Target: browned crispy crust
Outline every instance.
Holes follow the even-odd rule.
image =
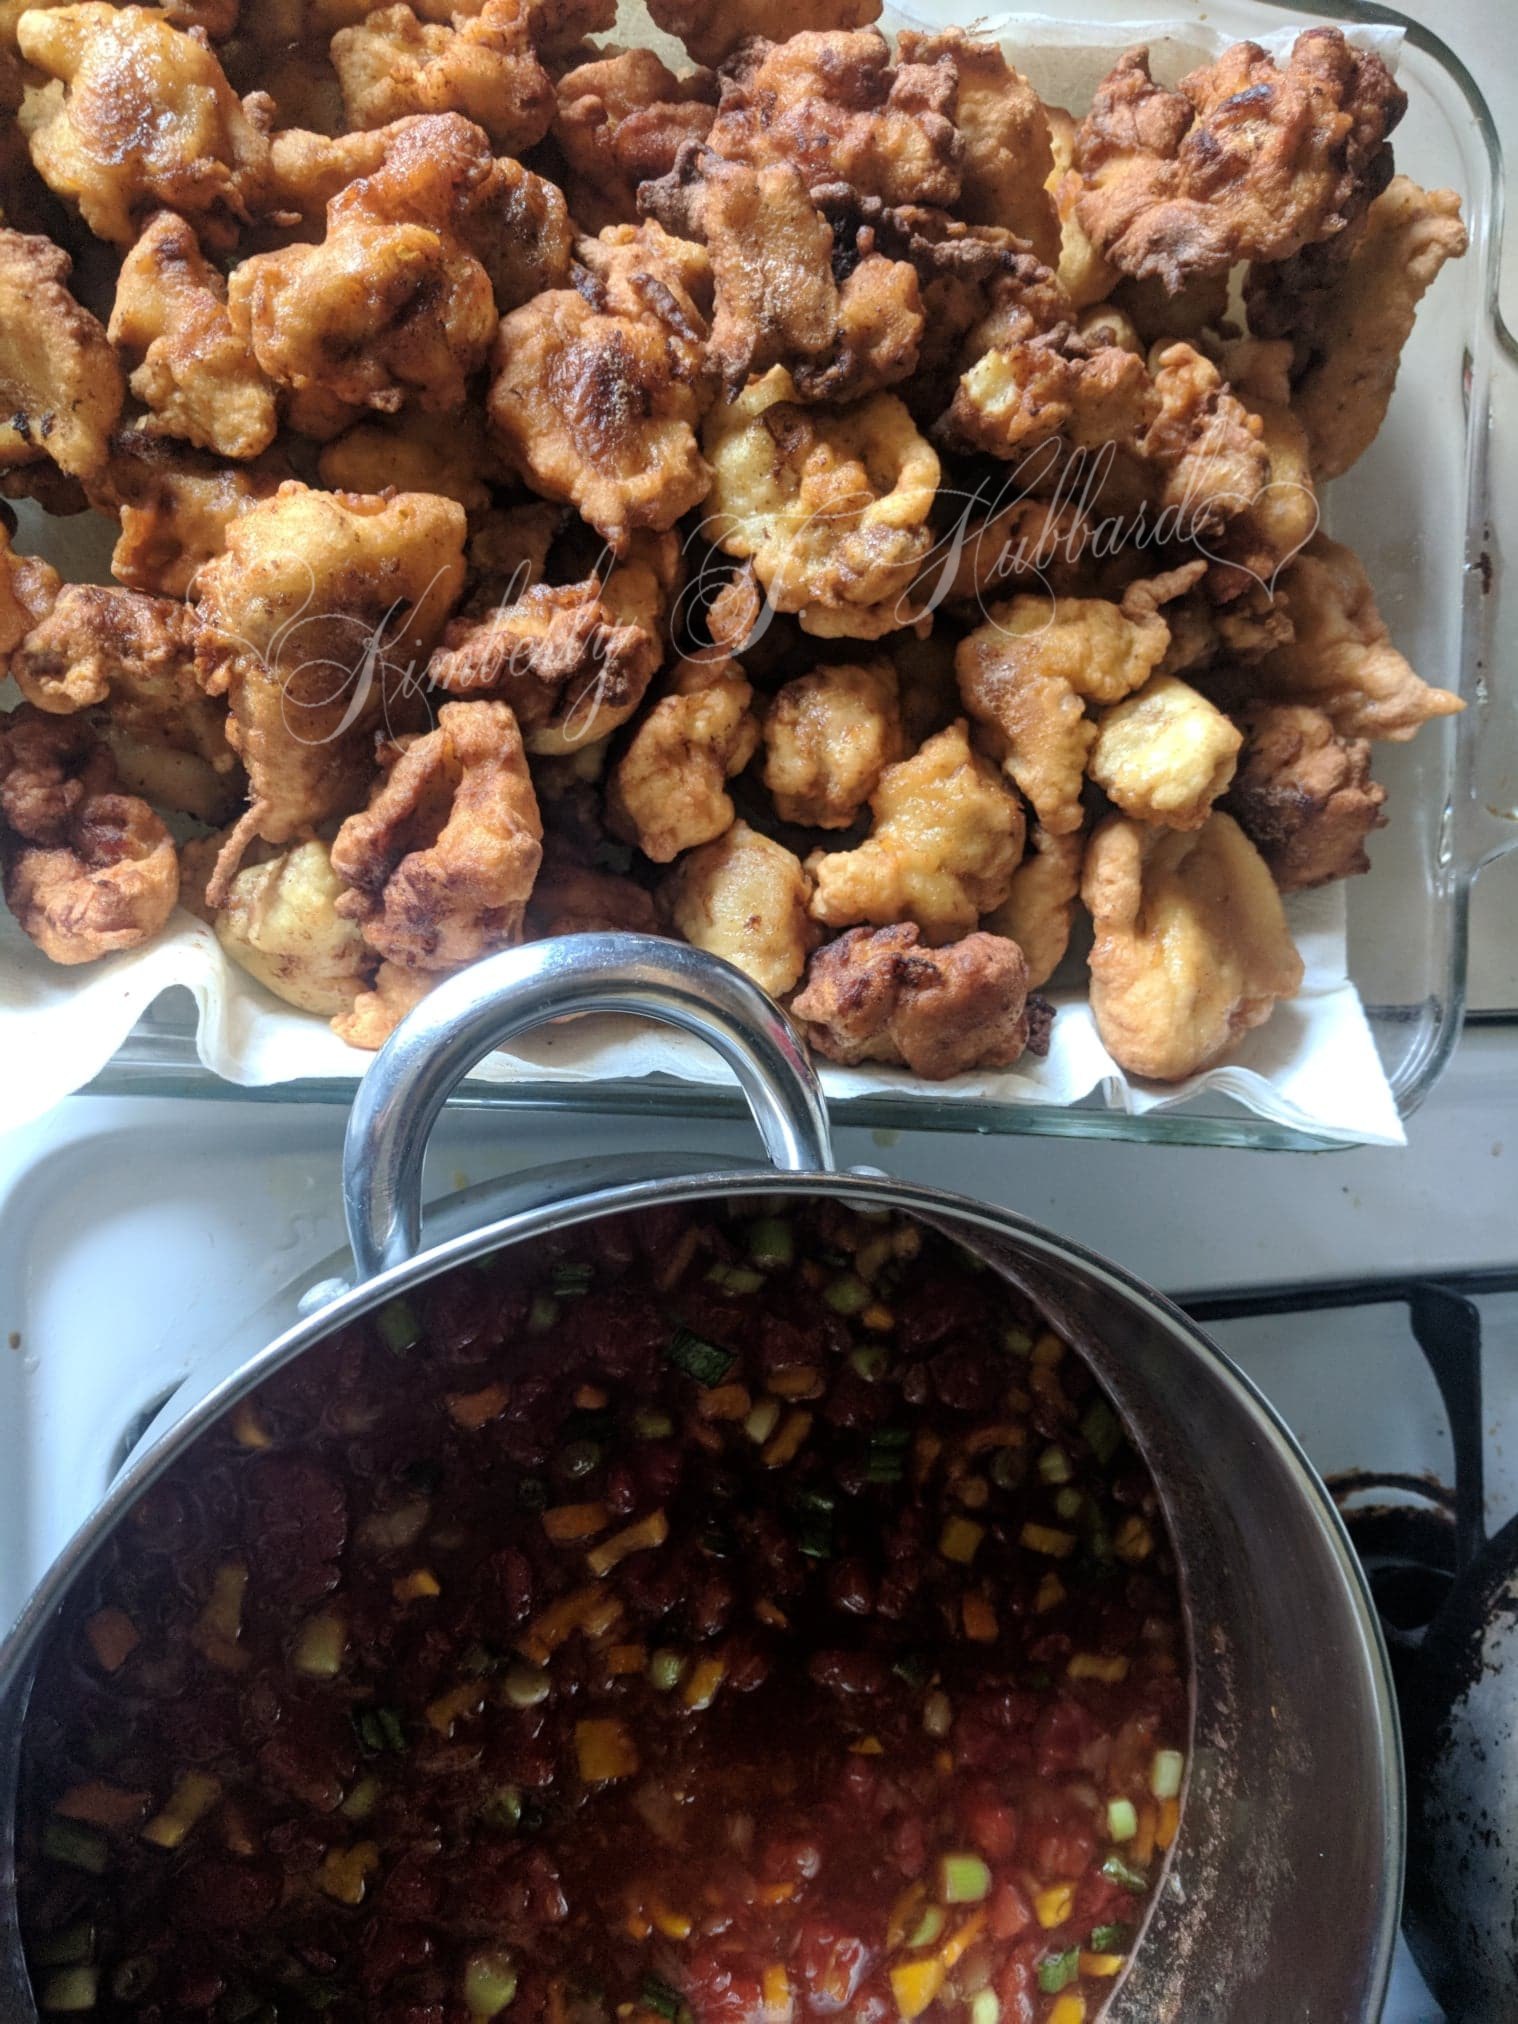
[[[73,263],[63,250],[44,238],[0,228],[0,467],[24,466],[44,458],[70,477],[84,477],[100,467],[125,396],[125,384],[113,349],[100,323],[81,306],[67,287]]]
[[[1077,205],[1080,221],[1101,253],[1127,276],[1159,279],[1174,294],[1196,275],[1224,272],[1236,260],[1280,260],[1353,226],[1391,174],[1386,139],[1405,111],[1406,99],[1378,55],[1353,48],[1339,29],[1319,28],[1301,34],[1283,68],[1254,43],[1239,43],[1168,91],[1152,81],[1146,49],[1128,51],[1102,84],[1075,139],[1074,161],[1085,186]]]
[[[918,927],[909,923],[877,929],[853,928],[818,950],[809,963],[804,988],[790,1007],[812,1048],[826,1058],[849,1066],[868,1061],[901,1063],[926,1080],[942,1081],[975,1068],[1005,1068],[1014,1064],[1030,1046],[1030,1019],[1026,966],[1018,946],[1003,936],[976,932],[940,948],[921,949]],[[1039,1022],[1046,1037],[1047,1019]]]
[[[1370,777],[1371,748],[1367,740],[1338,736],[1327,713],[1305,705],[1268,705],[1251,710],[1245,718],[1246,738],[1239,769],[1221,806],[1231,813],[1259,850],[1281,892],[1304,889],[1369,871],[1366,837],[1385,823],[1386,789]]]
[[[565,186],[578,222],[592,232],[614,222],[631,222],[637,218],[639,184],[669,174],[684,143],[704,140],[715,116],[718,91],[715,75],[702,69],[677,78],[651,49],[627,49],[578,65],[557,82],[557,107],[552,132],[572,172]]]

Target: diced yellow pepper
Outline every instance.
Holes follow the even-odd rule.
[[[575,1727],[576,1747],[580,1775],[587,1783],[603,1783],[635,1775],[639,1768],[638,1752],[621,1718],[606,1717],[580,1720]]]
[[[649,1905],[649,1915],[653,1925],[661,1935],[671,1940],[682,1941],[690,1937],[694,1923],[688,1915],[674,1911],[658,1898],[654,1898]]]
[[[816,1367],[801,1365],[781,1367],[770,1374],[766,1388],[774,1395],[786,1400],[819,1397],[823,1388],[821,1376]]]
[[[1072,1655],[1066,1666],[1067,1677],[1074,1679],[1088,1679],[1110,1684],[1118,1683],[1125,1679],[1131,1666],[1128,1656],[1107,1656],[1086,1652],[1079,1652]]]
[[[936,1998],[946,1978],[947,1970],[939,1958],[928,1958],[900,1963],[890,1969],[890,1979],[899,2014],[904,2024],[908,2024],[922,2014]]]
[[[1035,1597],[1035,1612],[1045,1613],[1059,1605],[1065,1598],[1067,1592],[1057,1573],[1051,1570],[1043,1576]]]
[[[1136,1564],[1149,1556],[1153,1546],[1153,1539],[1150,1529],[1143,1519],[1131,1514],[1119,1526],[1113,1538],[1113,1550],[1119,1558],[1130,1564]]]
[[[1157,1846],[1163,1850],[1168,1850],[1174,1841],[1178,1829],[1180,1810],[1179,1799],[1169,1797],[1161,1803],[1155,1838]]]
[[[947,1559],[966,1565],[972,1563],[985,1532],[984,1526],[959,1514],[953,1514],[944,1522],[938,1544],[939,1552]]]
[[[1048,2013],[1046,2024],[1085,2024],[1086,2006],[1083,1998],[1072,1992],[1066,1992],[1058,1997]]]
[[[609,1520],[605,1505],[595,1502],[587,1502],[547,1508],[542,1514],[543,1527],[549,1539],[558,1544],[569,1543],[592,1537],[604,1529]]]
[[[813,1416],[807,1411],[798,1409],[789,1413],[781,1424],[779,1430],[761,1451],[761,1460],[766,1467],[772,1468],[785,1465],[794,1458],[810,1432]]]
[[[632,1553],[657,1548],[667,1541],[669,1528],[665,1511],[659,1509],[619,1531],[587,1553],[587,1564],[595,1575],[602,1577]]]
[[[1116,1976],[1126,1963],[1126,1956],[1120,1954],[1083,1952],[1079,1955],[1079,1969],[1081,1974],[1096,1978],[1108,1978]]]
[[[697,1710],[707,1708],[714,1698],[726,1671],[726,1660],[714,1655],[702,1658],[693,1668],[686,1682],[682,1697],[686,1707]]]
[[[791,2014],[792,2004],[791,1990],[787,1972],[783,1964],[773,1963],[763,1969],[761,1980],[762,2001],[766,2024],[784,2024]]]
[[[1030,1521],[1021,1526],[1020,1542],[1030,1550],[1058,1559],[1066,1558],[1072,1553],[1077,1542],[1074,1533]]]
[[[463,1431],[478,1431],[503,1413],[510,1400],[510,1386],[497,1382],[470,1393],[448,1395],[446,1402],[450,1416]]]
[[[352,1906],[358,1905],[364,1898],[369,1874],[378,1864],[379,1852],[375,1842],[361,1842],[346,1850],[332,1849],[328,1851],[317,1873],[317,1881],[321,1890],[335,1901]]]
[[[1066,1346],[1062,1340],[1051,1332],[1045,1332],[1036,1339],[1031,1352],[1031,1361],[1037,1367],[1051,1367],[1059,1362],[1063,1356]]]
[[[867,1306],[860,1315],[861,1325],[873,1332],[889,1332],[894,1329],[895,1324],[894,1315],[891,1309],[883,1303],[876,1301]]]
[[[403,1602],[436,1597],[441,1594],[441,1585],[430,1569],[419,1568],[393,1582],[393,1592],[397,1600]]]
[[[1075,1899],[1075,1884],[1062,1882],[1034,1893],[1033,1904],[1036,1918],[1042,1928],[1051,1929],[1060,1925],[1069,1917]]]
[[[702,1394],[697,1407],[699,1415],[704,1419],[721,1421],[744,1420],[751,1410],[752,1400],[748,1389],[741,1383],[734,1382],[713,1387]]]
[[[623,1643],[610,1646],[606,1652],[607,1670],[610,1677],[631,1676],[643,1671],[647,1661],[646,1648],[640,1644]]]
[[[484,1703],[483,1692],[477,1684],[462,1684],[445,1692],[426,1707],[426,1719],[435,1732],[446,1739],[451,1735],[456,1723],[466,1715],[480,1712]]]
[[[222,1788],[218,1780],[208,1775],[192,1772],[184,1775],[178,1782],[165,1806],[142,1830],[142,1838],[165,1850],[178,1849],[192,1829],[220,1798]]]
[[[244,1399],[235,1410],[232,1423],[233,1436],[239,1446],[249,1449],[256,1450],[268,1447],[272,1439],[252,1399]]]
[[[875,1756],[883,1754],[883,1746],[878,1738],[872,1735],[859,1738],[848,1747],[852,1754]]]
[[[975,1942],[986,1924],[987,1914],[983,1909],[970,1915],[939,1948],[936,1957],[946,1972],[953,1968]]]

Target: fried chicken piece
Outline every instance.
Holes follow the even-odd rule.
[[[1119,278],[1108,297],[1111,308],[1128,319],[1145,348],[1180,341],[1200,345],[1207,332],[1226,321],[1228,315],[1230,272],[1194,275],[1172,294],[1158,278],[1145,279]]]
[[[379,1051],[399,1024],[449,973],[412,971],[390,962],[380,962],[372,987],[360,994],[349,1011],[334,1017],[330,1023],[335,1035],[350,1046],[368,1051]]]
[[[684,855],[662,888],[661,899],[673,926],[686,942],[735,964],[774,998],[788,992],[801,976],[816,932],[807,914],[812,882],[797,858],[783,846],[738,819],[724,835]]]
[[[716,663],[689,676],[685,685],[660,698],[640,723],[612,774],[606,807],[612,832],[637,846],[652,861],[666,864],[685,851],[713,841],[732,826],[735,810],[723,784],[746,767],[759,743],[760,727],[751,710],[753,691],[735,663]]]
[[[1044,109],[1049,131],[1053,164],[1045,185],[1054,205],[1061,230],[1056,266],[1058,278],[1074,308],[1081,309],[1107,300],[1121,276],[1097,249],[1081,223],[1077,206],[1086,186],[1073,161],[1078,122],[1066,109],[1047,105]]]
[[[962,189],[957,211],[969,223],[1007,228],[1025,241],[1046,266],[1057,266],[1061,251],[1060,219],[1048,188],[1054,161],[1048,116],[1035,90],[1009,63],[996,41],[974,39],[958,28],[931,34],[903,29],[898,38],[898,60],[904,64],[930,66],[947,57],[958,77],[953,120],[964,144]]]
[[[1026,966],[1018,946],[999,935],[975,932],[940,948],[922,948],[917,926],[906,923],[877,929],[853,928],[819,949],[810,962],[805,987],[790,1007],[810,1047],[825,1058],[848,1066],[870,1061],[901,1063],[926,1080],[941,1081],[975,1068],[1004,1068],[1013,1065],[1029,1047],[1031,1023]]]
[[[907,758],[909,750],[901,720],[896,672],[889,662],[875,661],[856,665],[824,665],[782,687],[769,704],[764,719],[765,762],[762,777],[782,821],[817,828],[847,828],[876,789],[884,768]]]
[[[1174,520],[1176,537],[1193,540],[1210,535],[1259,499],[1271,480],[1270,455],[1264,441],[1264,424],[1228,390],[1216,366],[1193,346],[1178,342],[1159,351],[1152,361],[1151,374],[1157,406],[1139,448],[1155,475],[1155,505]]]
[[[1412,329],[1419,303],[1447,260],[1461,257],[1469,245],[1457,193],[1447,189],[1426,192],[1408,178],[1398,175],[1370,206],[1364,234],[1317,306],[1302,347],[1307,355],[1292,396],[1295,415],[1308,434],[1314,473],[1324,480],[1340,475],[1364,453],[1383,424],[1395,383],[1400,355]]]
[[[545,837],[543,862],[526,913],[526,938],[532,940],[568,934],[605,932],[660,933],[660,923],[653,897],[632,879],[580,863],[550,837]]]
[[[1164,91],[1150,77],[1147,50],[1129,51],[1102,83],[1075,140],[1074,163],[1086,186],[1077,206],[1081,222],[1102,254],[1128,276],[1159,279],[1172,294],[1196,275],[1221,273],[1238,260],[1279,260],[1354,226],[1391,171],[1385,140],[1405,112],[1406,100],[1378,55],[1353,48],[1338,29],[1318,28],[1300,34],[1283,69],[1253,43],[1239,43],[1183,79],[1177,92]]]
[[[559,80],[552,133],[571,171],[566,190],[576,217],[591,230],[638,219],[638,185],[670,174],[684,143],[704,140],[715,116],[718,83],[710,71],[701,69],[678,79],[651,49],[625,49],[576,66]]]
[[[1291,940],[1278,892],[1262,857],[1231,817],[1215,810],[1200,829],[1188,832],[1148,827],[1116,814],[1099,825],[1087,849],[1081,895],[1094,920],[1090,1001],[1102,1040],[1117,1063],[1130,1073],[1166,1082],[1179,1081],[1216,1061],[1237,1036],[1265,1022],[1277,1001],[1297,993],[1304,966]]]
[[[603,739],[634,714],[662,660],[665,586],[654,563],[635,554],[607,575],[560,587],[538,582],[482,617],[459,618],[449,625],[427,668],[427,680],[450,696],[497,698],[511,704],[530,753],[563,754]]]
[[[700,4],[700,0],[654,0],[648,11],[657,26],[681,41],[697,63],[717,65],[748,39],[760,37],[775,45],[791,42],[803,31],[837,32],[864,28],[879,17],[882,0],[717,0],[711,5]]]
[[[98,711],[95,727],[112,752],[124,789],[162,807],[180,810],[208,822],[226,821],[240,798],[241,772],[227,739],[226,704],[203,695],[196,684],[196,626],[186,606],[113,586],[69,585],[15,649],[10,670],[26,700],[47,714]]]
[[[206,909],[220,947],[231,960],[284,1003],[330,1018],[351,1013],[358,998],[367,991],[376,962],[357,923],[339,915],[335,905],[346,889],[332,866],[328,844],[314,839],[289,847],[264,861],[245,865],[230,882],[220,909]],[[182,862],[181,875],[188,882],[189,868]]]
[[[1313,480],[1308,434],[1294,408],[1251,396],[1245,406],[1261,427],[1257,441],[1267,456],[1268,481],[1231,520],[1216,541],[1217,566],[1208,575],[1209,594],[1222,603],[1255,587],[1272,595],[1280,571],[1305,547],[1320,525],[1321,514]]]
[[[1294,637],[1270,651],[1251,673],[1252,693],[1261,700],[1307,703],[1325,712],[1342,738],[1406,742],[1429,720],[1458,712],[1465,706],[1458,696],[1425,683],[1393,645],[1362,566],[1351,550],[1319,533],[1281,575],[1277,592],[1293,626]]]
[[[959,643],[955,667],[965,709],[1001,740],[1003,767],[1032,805],[1043,828],[1058,836],[1082,827],[1081,789],[1098,728],[1085,714],[1085,701],[1113,705],[1143,686],[1165,653],[1170,638],[1166,623],[1136,586],[1121,605],[1099,598],[1020,595],[993,609],[988,620]]]
[[[13,548],[10,528],[0,518],[0,680],[7,674],[11,655],[25,637],[47,617],[60,591],[60,579],[56,570],[42,557],[18,554]]]
[[[160,597],[190,597],[201,566],[223,550],[227,526],[256,501],[270,497],[289,474],[283,458],[272,452],[253,463],[225,465],[172,439],[134,429],[112,436],[108,461],[90,483],[90,502],[119,516],[121,532],[111,559],[111,571],[119,583]]]
[[[1090,575],[1086,555],[1092,534],[1085,510],[1065,499],[1028,498],[1018,498],[965,525],[957,553],[951,544],[945,563],[953,568],[944,592],[946,601],[972,604],[983,614],[986,599],[1030,583],[1050,593],[1076,592]]]
[[[339,78],[349,127],[372,130],[413,114],[459,113],[479,124],[502,154],[517,156],[547,134],[555,107],[554,86],[530,43],[526,13],[518,0],[484,0],[456,12],[451,25],[421,20],[408,4],[385,6],[332,36],[331,59]]]
[[[80,306],[66,285],[73,266],[67,254],[47,240],[0,228],[0,469],[20,466],[45,458],[69,476],[84,476],[97,469],[106,456],[107,441],[124,401],[125,387],[114,352],[99,322]]]
[[[328,400],[394,413],[409,401],[434,414],[462,408],[468,379],[485,361],[499,319],[490,274],[466,241],[468,214],[496,171],[482,132],[455,115],[409,121],[394,129],[381,167],[342,188],[327,206],[327,235],[320,245],[299,243],[242,261],[230,277],[229,306],[232,324],[271,381],[298,394],[313,390]]]
[[[1068,333],[1057,333],[983,352],[960,380],[945,423],[946,432],[961,444],[1012,461],[1057,437],[1076,450],[1095,450],[1142,435],[1153,409],[1153,388],[1143,359],[1124,348],[1108,345],[1088,346]]]
[[[1178,829],[1198,829],[1206,820],[1212,806],[1233,779],[1242,733],[1203,696],[1173,675],[1156,674],[1137,693],[1102,712],[1088,762],[1089,775],[1121,810],[1135,819]]]
[[[1022,806],[989,762],[970,749],[965,721],[958,719],[909,758],[886,768],[869,800],[874,820],[868,838],[853,851],[813,854],[806,865],[816,881],[812,917],[832,928],[868,923],[879,926],[913,920],[930,944],[956,941],[1005,900],[1025,841]]]
[[[983,925],[994,934],[1007,937],[1019,946],[1026,964],[1028,989],[1038,989],[1054,974],[1065,955],[1071,931],[1074,904],[1079,894],[1085,839],[1080,831],[1055,835],[1036,823],[1030,832],[1028,851],[1014,874],[1007,901],[987,915]]]
[[[1365,842],[1369,832],[1384,825],[1385,788],[1370,778],[1370,745],[1365,739],[1339,736],[1326,712],[1304,704],[1262,705],[1247,712],[1243,761],[1222,807],[1231,814],[1262,855],[1280,892],[1301,890],[1369,871]]]
[[[225,550],[200,571],[198,609],[202,625],[202,685],[230,699],[229,740],[248,771],[251,805],[230,838],[211,897],[218,902],[246,844],[255,836],[280,845],[360,806],[371,782],[373,733],[405,699],[463,586],[465,517],[457,503],[428,495],[369,496],[322,493],[291,481],[228,525]]]
[[[403,491],[424,492],[455,500],[472,515],[482,514],[493,496],[488,480],[494,468],[487,443],[480,432],[458,426],[457,420],[408,409],[396,416],[360,423],[323,446],[317,462],[322,484],[334,490],[375,493],[392,486]]]
[[[653,221],[640,227],[617,226],[578,246],[583,284],[545,292],[502,319],[494,350],[488,404],[490,423],[503,459],[535,492],[572,505],[613,545],[621,548],[637,528],[665,530],[706,495],[712,478],[695,437],[703,405],[707,322],[696,297],[706,293],[709,271],[703,250],[668,236]]]
[[[388,962],[413,971],[451,970],[520,941],[525,911],[541,859],[542,825],[520,734],[508,704],[488,701],[444,704],[433,732],[399,741],[384,756],[385,774],[372,792],[367,810],[347,817],[331,848],[331,866],[350,889],[334,902],[338,916],[359,922],[365,943]]]
[[[958,77],[949,57],[892,67],[887,42],[877,30],[866,28],[853,32],[799,32],[783,42],[746,40],[723,68],[723,91],[709,143],[720,156],[757,167],[774,162],[794,162],[809,186],[840,184],[890,205],[913,204],[954,207],[960,195],[964,146],[952,124]]]
[[[939,479],[939,459],[917,432],[906,407],[892,395],[877,394],[843,411],[819,410],[796,405],[789,376],[778,366],[709,418],[704,443],[714,476],[709,516],[712,535],[725,553],[752,561],[756,575],[776,610],[797,613],[806,632],[871,639],[912,621],[907,595],[933,540],[928,523]]]
[[[113,765],[83,720],[49,718],[24,705],[0,720],[0,859],[6,903],[26,934],[52,962],[72,966],[143,945],[160,930],[175,906],[179,872],[173,843],[162,823],[145,802],[117,791]]]
[[[202,242],[222,249],[234,241],[238,226],[261,210],[268,196],[271,101],[255,96],[240,102],[205,39],[172,26],[156,8],[89,3],[30,11],[17,25],[21,56],[61,84],[30,99],[24,114],[34,165],[52,190],[75,204],[94,235],[124,246],[133,242],[135,212],[164,205],[194,220]]]
[[[838,291],[837,325],[832,348],[821,359],[797,363],[792,380],[799,398],[806,401],[848,402],[909,380],[917,369],[926,323],[926,312],[918,277],[911,264],[872,253],[858,261]]]
[[[274,391],[255,362],[245,340],[235,335],[226,306],[227,286],[220,272],[205,259],[191,225],[171,211],[153,213],[121,266],[107,336],[136,363],[129,378],[130,392],[150,410],[146,430],[184,438],[199,447],[233,459],[254,458],[268,448],[278,430]]]

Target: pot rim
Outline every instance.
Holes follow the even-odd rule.
[[[1014,1240],[1027,1250],[1056,1264],[1075,1265],[1096,1288],[1128,1304],[1182,1352],[1205,1363],[1293,1477],[1334,1563],[1365,1661],[1364,1672],[1381,1741],[1379,1790],[1387,1857],[1368,1966],[1373,2016],[1379,2015],[1389,1980],[1401,1906],[1405,1863],[1405,1795],[1401,1740],[1386,1648],[1368,1586],[1341,1516],[1299,1443],[1262,1392],[1179,1307],[1119,1264],[1012,1211],[959,1195],[893,1179],[875,1170],[799,1172],[759,1168],[698,1171],[671,1178],[644,1178],[537,1203],[442,1241],[340,1293],[246,1357],[128,1460],[95,1510],[59,1553],[0,1646],[0,1760],[0,1847],[11,1844],[20,1745],[35,1656],[59,1608],[136,1499],[214,1423],[259,1384],[317,1343],[390,1300],[482,1255],[614,1214],[650,1207],[739,1196],[834,1196]],[[1132,1996],[1142,1986],[1143,1931],[1174,1877],[1168,1854],[1126,1972],[1112,1991]],[[1176,1534],[1189,1644],[1195,1637],[1179,1530]],[[1165,1485],[1157,1471],[1155,1483],[1168,1507]]]

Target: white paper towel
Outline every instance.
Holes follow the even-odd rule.
[[[830,1095],[930,1093],[933,1103],[1074,1104],[1097,1090],[1110,1108],[1132,1115],[1173,1108],[1204,1092],[1221,1095],[1278,1124],[1347,1142],[1401,1144],[1405,1135],[1356,991],[1347,976],[1345,895],[1340,885],[1290,899],[1287,914],[1307,969],[1301,994],[1231,1050],[1228,1062],[1176,1086],[1143,1085],[1124,1074],[1103,1046],[1082,990],[1055,991],[1056,1016],[1047,1060],[1026,1059],[1013,1071],[968,1075],[927,1086],[902,1070],[823,1068]],[[74,970],[47,963],[6,913],[0,923],[0,1130],[40,1115],[102,1069],[156,996],[176,985],[189,989],[197,1006],[196,1049],[205,1067],[234,1084],[253,1086],[360,1075],[369,1057],[339,1042],[323,1020],[282,1005],[224,956],[211,929],[181,910],[153,946]],[[639,1022],[596,1018],[558,1025],[480,1064],[475,1077],[492,1084],[629,1080],[656,1076],[712,1086],[732,1079],[700,1044]],[[1048,99],[1078,104],[1120,49],[1091,26],[1027,14],[986,18]],[[101,577],[98,526],[60,521],[41,539],[36,524],[24,527],[21,543],[51,554],[67,574]],[[965,17],[963,6],[915,0],[910,9],[888,10],[882,25],[940,26]],[[1156,24],[1151,32],[1203,57],[1223,45],[1220,32],[1193,22]],[[1395,61],[1400,30],[1354,30],[1350,37]],[[1289,29],[1266,39],[1284,50],[1298,31]]]

